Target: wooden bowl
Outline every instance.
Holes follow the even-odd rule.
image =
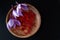
[[[32,11],[36,14],[36,18],[34,26],[30,34],[24,36],[15,34],[15,33],[11,31],[12,30],[7,28],[10,33],[15,36],[19,38],[27,38],[34,35],[36,32],[37,34],[38,29],[39,30],[41,23],[41,16],[39,12],[33,5],[27,4]],[[8,17],[13,8],[11,8],[8,12],[6,18],[6,23],[7,25]],[[13,6],[16,7],[16,6],[17,5]],[[25,2],[25,4],[26,4],[26,3]]]

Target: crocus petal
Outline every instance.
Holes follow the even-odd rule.
[[[10,19],[7,24],[7,27],[8,29],[12,27],[15,28],[17,26],[15,25],[21,26],[21,22],[15,19]]]
[[[14,24],[14,21],[11,19],[10,19],[7,24],[7,25],[8,30],[10,26],[11,28]]]
[[[19,17],[19,16],[15,10],[14,9],[12,13],[15,18],[18,17]]]
[[[16,9],[17,13],[19,16],[23,16],[22,12],[21,11],[21,4],[18,4]]]
[[[24,10],[28,10],[28,8],[26,4],[21,4]]]
[[[14,20],[14,24],[20,26],[21,24],[21,22],[17,20]]]
[[[21,9],[21,4],[18,4],[16,9],[17,13],[19,13],[19,9]]]

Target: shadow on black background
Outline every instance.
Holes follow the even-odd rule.
[[[10,34],[6,27],[5,21],[7,13],[11,7],[11,5],[15,5],[16,0],[5,0],[5,1],[2,0],[0,1],[0,40],[50,40],[50,39],[52,40],[52,39],[59,40],[60,39],[60,33],[59,30],[60,30],[60,28],[59,28],[59,21],[58,21],[59,20],[59,11],[60,9],[59,8],[60,6],[59,6],[59,3],[53,1],[52,2],[50,2],[46,0],[18,0],[17,2],[19,3],[28,3],[31,4],[37,8],[41,15],[41,19],[42,19],[41,26],[37,33],[34,36],[31,36],[30,38],[27,38],[27,39],[21,39],[21,38],[18,38]],[[50,7],[50,6],[52,6]],[[58,19],[56,20],[56,19]],[[54,3],[53,2],[54,2]],[[58,10],[59,9],[59,10]],[[56,23],[57,23],[57,24]]]

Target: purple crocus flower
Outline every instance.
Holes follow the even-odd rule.
[[[12,27],[15,28],[17,24],[19,27],[21,24],[21,22],[15,19],[10,19],[7,24],[7,27],[8,29]]]

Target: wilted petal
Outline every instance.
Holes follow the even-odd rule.
[[[12,13],[15,18],[18,17],[19,17],[19,16],[15,10],[14,9]]]
[[[16,9],[17,13],[19,16],[23,16],[22,12],[21,11],[21,4],[18,4]]]
[[[21,26],[21,22],[15,19],[10,19],[7,24],[7,27],[8,29],[12,27],[15,28],[17,26],[15,25]]]
[[[14,20],[14,24],[20,26],[21,26],[21,22],[17,20]]]
[[[7,24],[7,28],[12,27],[14,25],[14,21],[11,19],[10,19]]]
[[[20,5],[27,6],[26,4],[22,4]]]
[[[28,10],[27,4],[21,4],[24,10]]]
[[[18,4],[16,9],[17,13],[19,13],[19,9],[21,9],[21,4]]]

